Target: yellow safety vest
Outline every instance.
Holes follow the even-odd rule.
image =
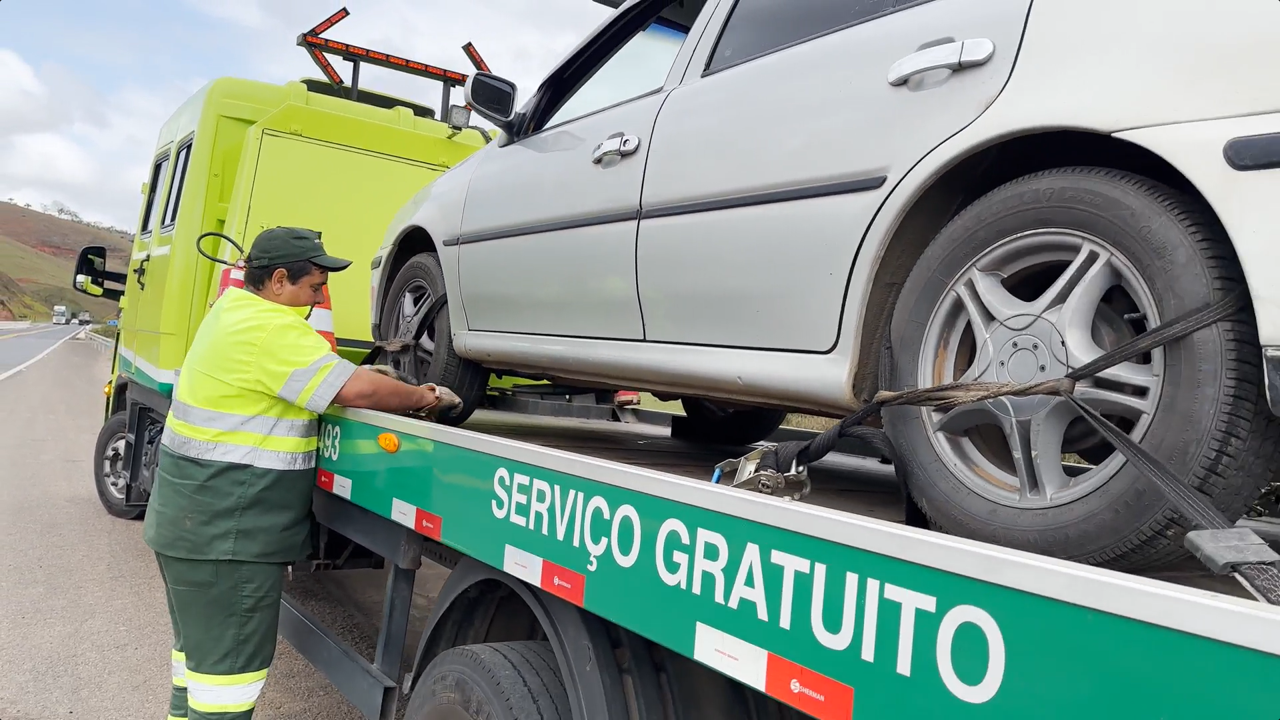
[[[177,558],[290,562],[305,555],[314,474],[318,419],[357,367],[337,355],[296,310],[263,299],[246,290],[231,288],[216,302],[198,330],[178,376],[161,443],[159,469],[148,506],[144,537],[154,550]]]

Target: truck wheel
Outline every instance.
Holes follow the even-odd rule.
[[[1024,381],[1055,378],[1163,321],[1212,303],[1245,283],[1223,228],[1196,202],[1160,184],[1132,174],[1102,168],[1065,168],[1028,175],[994,190],[961,212],[930,244],[902,288],[891,326],[891,388],[906,389],[957,380]],[[887,408],[883,416],[916,502],[936,526],[953,534],[1078,561],[1124,569],[1150,568],[1180,558],[1187,524],[1153,485],[1061,398],[1035,397],[976,403],[945,412],[909,407]],[[1238,518],[1269,482],[1276,459],[1280,429],[1261,396],[1260,354],[1250,310],[1079,383],[1075,393],[1202,492],[1230,519]]]
[[[551,644],[544,641],[520,641],[455,647],[440,654],[428,666],[416,685],[405,714],[406,720],[570,720],[572,716],[566,691]]]
[[[453,348],[448,310],[443,308],[437,315],[435,321],[425,328],[413,327],[411,335],[420,339],[413,348],[389,354],[391,367],[418,383],[433,383],[450,388],[463,400],[463,407],[450,416],[442,417],[437,420],[446,425],[460,425],[483,403],[489,374],[484,368],[457,355]],[[410,259],[398,272],[387,294],[383,310],[380,330],[383,339],[393,339],[400,335],[407,324],[414,322],[415,314],[446,293],[443,274],[438,257],[430,253],[422,253]]]
[[[787,415],[786,411],[761,408],[725,408],[709,401],[697,398],[685,398],[680,401],[686,414],[684,418],[673,418],[672,436],[679,439],[711,444],[732,445],[747,445],[764,440],[780,427]]]
[[[100,431],[96,442],[94,471],[95,487],[101,503],[108,513],[116,517],[133,520],[141,518],[145,512],[145,508],[128,508],[124,507],[125,495],[125,482],[128,470],[125,449],[127,426],[127,412],[121,411],[110,416]]]

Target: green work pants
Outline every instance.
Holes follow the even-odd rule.
[[[181,559],[156,553],[164,584],[174,635],[172,658],[172,692],[168,718],[243,720],[251,718],[275,651],[285,565],[270,563]]]

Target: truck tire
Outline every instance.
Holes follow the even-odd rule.
[[[1144,177],[1109,169],[1078,167],[1045,171],[1014,180],[969,205],[934,238],[905,282],[891,322],[891,388],[906,389],[955,380],[1050,380],[1167,319],[1204,307],[1245,284],[1226,232],[1199,202]],[[1191,527],[1155,486],[1094,431],[1063,398],[1043,397],[974,403],[948,412],[909,407],[886,408],[883,417],[914,499],[936,528],[957,535],[1077,561],[1129,570],[1155,567],[1183,557],[1182,536]],[[1251,310],[1247,310],[1079,384],[1074,394],[1117,424],[1234,521],[1273,479],[1280,429],[1261,395],[1260,354]]]
[[[463,402],[463,407],[451,415],[438,418],[438,422],[448,425],[461,425],[483,403],[487,387],[489,372],[479,365],[457,355],[452,344],[449,315],[446,308],[440,311],[431,327],[426,328],[422,342],[410,351],[390,353],[389,364],[404,376],[418,383],[433,383],[447,387],[455,392]],[[431,253],[423,253],[413,257],[399,270],[385,298],[380,330],[383,339],[395,338],[414,310],[445,294],[445,281],[438,257]]]
[[[110,416],[101,429],[96,442],[94,471],[95,487],[101,503],[108,513],[115,517],[132,520],[140,519],[145,514],[145,508],[125,508],[124,503],[124,487],[123,482],[127,470],[124,451],[127,429],[127,412],[121,411]]]
[[[443,652],[430,663],[417,683],[405,713],[405,720],[572,720],[569,700],[551,644],[542,640],[460,646]]]
[[[749,445],[764,440],[778,429],[787,416],[786,411],[763,408],[724,408],[709,401],[697,398],[683,398],[681,403],[686,413],[684,417],[673,418],[672,433],[673,438],[702,443],[725,445]]]

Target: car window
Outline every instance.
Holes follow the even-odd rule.
[[[670,24],[655,20],[621,47],[613,56],[596,70],[592,75],[552,116],[543,127],[550,127],[651,92],[662,87],[675,59],[687,36],[687,30],[674,28]]]
[[[148,235],[155,227],[157,205],[166,176],[170,160],[167,154],[156,162],[150,179],[144,214],[140,228],[140,235]]]
[[[866,19],[877,14],[891,10],[896,6],[894,0],[766,0],[737,0],[720,36],[707,66],[707,72],[712,72]],[[898,8],[908,3],[897,0]]]
[[[185,182],[185,178],[193,143],[188,142],[179,149],[175,163],[174,176],[170,184],[170,190],[166,203],[162,228],[166,228],[175,224]]]

